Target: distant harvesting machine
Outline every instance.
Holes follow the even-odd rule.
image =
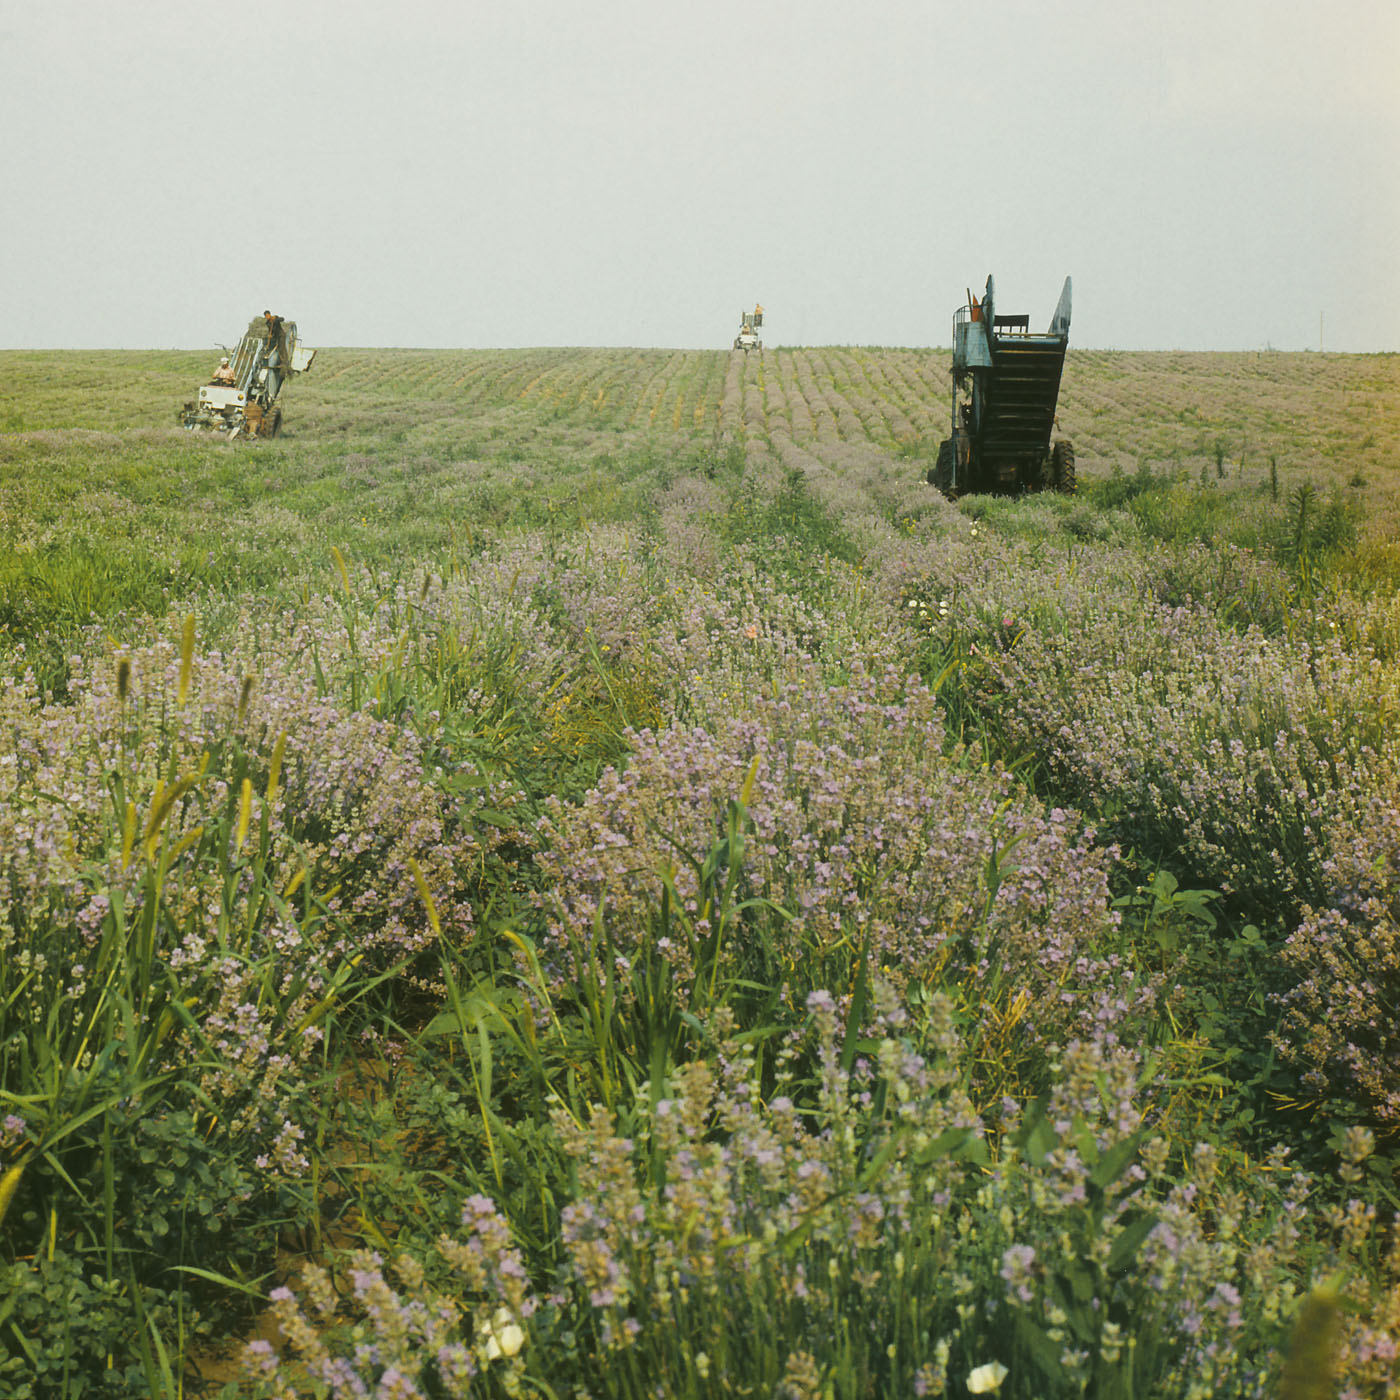
[[[1074,452],[1068,439],[1051,440],[1071,317],[1071,279],[1067,276],[1048,330],[1043,334],[1031,334],[1028,315],[996,315],[994,281],[989,275],[981,302],[971,295],[953,316],[953,380],[951,437],[942,441],[935,464],[928,472],[928,481],[952,498],[969,493],[1019,494],[1049,489],[1073,495],[1076,488]]]
[[[741,324],[739,332],[733,343],[733,349],[747,352],[752,349],[763,350],[762,341],[758,334],[763,324],[764,308],[757,303],[753,312],[741,312]]]
[[[303,346],[294,323],[266,312],[252,320],[234,353],[223,360],[210,381],[200,387],[197,398],[184,404],[179,421],[186,429],[217,431],[231,440],[241,437],[275,437],[281,429],[282,410],[277,398],[287,378],[310,369],[317,351]]]

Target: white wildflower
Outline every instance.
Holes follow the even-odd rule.
[[[1008,1373],[1007,1368],[999,1362],[992,1361],[976,1368],[967,1376],[967,1388],[971,1394],[985,1394],[997,1391]]]
[[[525,1335],[509,1308],[500,1307],[489,1323],[483,1323],[478,1329],[478,1336],[482,1343],[482,1354],[486,1362],[512,1357],[520,1351],[525,1341]]]

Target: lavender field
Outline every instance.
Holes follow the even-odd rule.
[[[0,1395],[63,1396],[705,1398],[1390,1397],[1400,1382],[1400,360],[1393,356],[1069,352],[1058,423],[1077,451],[1080,495],[946,501],[924,482],[948,419],[948,351],[783,347],[762,352],[328,350],[286,392],[283,436],[234,446],[173,426],[207,355],[0,351]]]

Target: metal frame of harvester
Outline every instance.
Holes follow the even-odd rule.
[[[179,421],[185,429],[217,431],[231,440],[241,437],[275,437],[281,429],[282,411],[277,399],[287,377],[309,370],[317,351],[304,346],[298,337],[296,323],[265,314],[254,318],[230,359],[233,383],[214,381],[201,386],[196,399],[184,403]]]
[[[1021,494],[1049,489],[1073,495],[1076,488],[1074,453],[1068,439],[1051,440],[1070,323],[1072,284],[1068,276],[1046,333],[1031,334],[1028,316],[996,314],[994,279],[989,275],[981,302],[971,295],[953,315],[952,435],[941,443],[936,463],[929,471],[927,480],[952,498],[969,493]]]

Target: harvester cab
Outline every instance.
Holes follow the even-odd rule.
[[[953,316],[953,378],[951,436],[941,443],[936,464],[928,471],[928,480],[951,498],[968,493],[1020,494],[1050,489],[1073,495],[1076,487],[1073,447],[1065,438],[1051,442],[1071,315],[1071,279],[1067,277],[1047,332],[1031,334],[1027,315],[1000,315],[996,313],[994,280],[989,275],[981,302],[971,294]]]
[[[284,382],[291,376],[309,370],[317,352],[302,345],[295,324],[266,312],[251,321],[236,350],[218,367],[210,381],[199,388],[197,399],[185,402],[180,420],[185,429],[217,431],[231,440],[241,437],[275,437],[281,428],[282,410],[277,400]]]
[[[748,351],[752,349],[763,350],[762,341],[758,333],[762,329],[764,309],[761,305],[756,304],[754,312],[741,312],[741,326],[733,344],[733,349]]]

